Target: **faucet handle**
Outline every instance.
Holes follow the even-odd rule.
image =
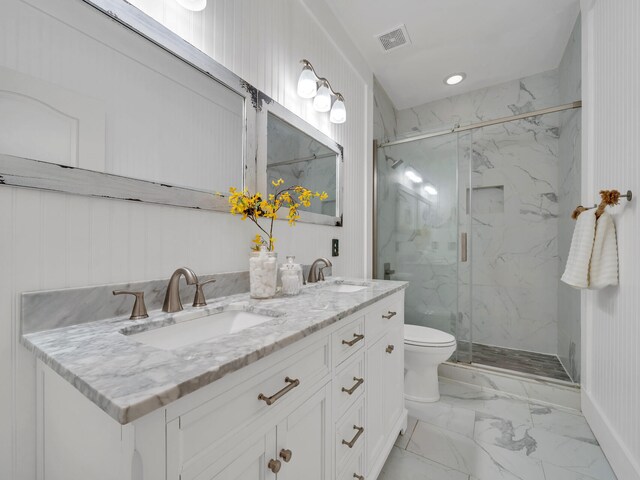
[[[148,318],[148,314],[144,300],[144,292],[140,292],[126,291],[118,290],[120,291],[114,291],[112,292],[114,296],[116,295],[129,294],[135,296],[135,301],[132,312],[130,318],[131,320],[135,320]]]
[[[212,279],[202,282],[196,282],[196,291],[193,304],[193,307],[202,307],[207,305],[205,296],[204,295],[202,287],[207,284],[216,282],[216,279]]]

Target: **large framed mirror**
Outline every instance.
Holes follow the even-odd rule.
[[[258,92],[252,86],[137,7],[123,0],[23,0],[60,21],[61,29],[67,28],[65,19],[73,17],[86,36],[88,49],[93,49],[103,69],[103,79],[79,59],[60,59],[78,67],[75,78],[54,84],[0,66],[0,175],[0,184],[228,212],[225,194],[230,186],[252,189],[256,188],[256,115]]]
[[[343,172],[343,148],[329,137],[281,105],[261,94],[258,118],[258,145],[257,166],[258,190],[274,193],[273,181],[283,179],[286,186],[300,185],[313,191],[326,192],[328,196],[325,200],[310,203],[310,207],[300,207],[301,222],[337,226],[342,226]]]

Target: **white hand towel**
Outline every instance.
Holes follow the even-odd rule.
[[[581,289],[588,288],[589,284],[589,267],[593,249],[596,224],[595,209],[591,209],[582,212],[577,219],[573,235],[569,253],[564,273],[561,278],[563,282],[573,287]]]
[[[618,257],[616,231],[613,219],[609,214],[605,212],[598,219],[596,225],[595,239],[591,258],[589,284],[589,289],[599,289],[614,285],[618,285]]]

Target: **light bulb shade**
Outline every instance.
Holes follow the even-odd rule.
[[[204,10],[207,4],[207,0],[176,0],[179,5],[186,9],[193,11],[200,11]]]
[[[299,78],[298,82],[297,91],[298,95],[303,98],[312,98],[316,95],[317,91],[317,79],[313,71],[309,67],[305,67],[302,71]]]
[[[313,102],[314,109],[319,112],[328,112],[331,108],[331,94],[329,89],[326,84],[323,84],[318,90]]]
[[[339,97],[334,103],[331,109],[330,114],[330,120],[332,123],[339,124],[346,122],[346,109],[343,100]]]
[[[438,192],[436,188],[432,185],[430,184],[428,184],[424,186],[424,191],[429,194],[434,196],[438,194]]]
[[[405,170],[405,175],[411,182],[416,183],[421,183],[423,180],[421,176],[414,170],[410,168],[409,168]]]

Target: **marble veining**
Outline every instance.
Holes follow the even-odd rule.
[[[161,308],[167,288],[168,279],[117,284],[92,286],[68,289],[28,292],[22,294],[21,323],[22,333],[25,334],[121,316],[131,312],[133,305],[133,298],[127,295],[113,296],[112,290],[143,291],[145,303],[148,311]],[[215,283],[203,287],[207,298],[217,298],[242,293],[249,291],[249,271],[197,276],[200,281],[215,279]],[[180,284],[180,295],[183,305],[193,304],[194,288],[183,281]]]
[[[473,386],[456,382],[440,381],[441,401],[433,404],[406,403],[409,413],[408,428],[405,435],[400,435],[382,471],[381,479],[390,480],[400,479],[535,480],[617,480],[615,475],[583,416],[579,412],[550,405],[540,405],[523,399],[488,393]]]
[[[121,333],[131,328],[141,330],[174,323],[195,310],[192,306],[176,314],[167,314],[160,311],[151,311],[148,319],[141,321],[128,320],[128,315],[26,334],[21,337],[22,343],[46,364],[59,374],[99,407],[121,424],[128,423],[293,343],[362,309],[383,298],[406,288],[406,282],[349,280],[336,278],[321,284],[307,285],[297,297],[277,297],[267,300],[253,300],[245,293],[212,299],[199,317],[231,306],[252,312],[274,316],[272,320],[236,333],[224,335],[170,351],[160,350],[137,342]],[[337,282],[358,283],[369,287],[354,293],[334,293],[322,287]]]

